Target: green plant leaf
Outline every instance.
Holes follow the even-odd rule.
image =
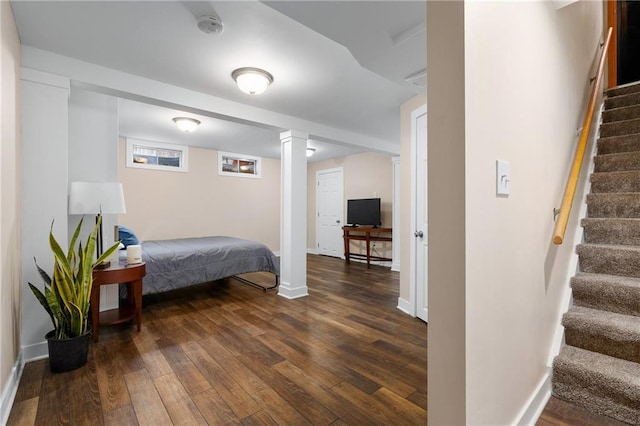
[[[28,284],[37,299],[49,315],[54,328],[56,327],[56,322],[54,318],[53,312],[49,306],[47,299],[43,293],[36,287],[33,284],[29,283]]]
[[[70,265],[72,263],[72,259],[75,254],[74,248],[77,240],[79,236],[84,218],[84,216],[83,216],[77,225],[71,240],[69,244],[69,248],[68,261]]]
[[[50,286],[51,284],[51,278],[48,273],[38,266],[35,256],[34,258],[34,262],[39,273],[42,278],[45,282],[46,285]]]
[[[51,230],[49,234],[49,239],[50,247],[54,255],[54,258],[58,263],[65,275],[69,278],[73,276],[67,257],[64,253],[61,247],[55,238]]]

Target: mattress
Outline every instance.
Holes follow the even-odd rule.
[[[142,259],[145,263],[146,275],[143,280],[143,294],[151,294],[173,290],[188,286],[217,280],[239,274],[262,271],[271,272],[279,277],[279,260],[269,248],[263,244],[255,241],[223,236],[187,238],[168,240],[155,240],[142,242]],[[120,262],[126,262],[126,250],[121,250],[120,255]]]

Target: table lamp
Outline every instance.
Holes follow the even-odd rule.
[[[70,184],[69,197],[69,214],[96,214],[96,224],[102,214],[122,214],[126,213],[122,184],[117,182],[73,182]],[[97,238],[96,250],[98,258],[103,252],[103,240],[102,223],[100,220],[100,226]],[[96,267],[107,268],[110,262],[105,262]]]

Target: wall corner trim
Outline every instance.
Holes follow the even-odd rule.
[[[397,308],[406,314],[415,317],[415,316],[416,315],[412,314],[411,303],[403,298],[399,297],[398,300],[398,304]]]
[[[19,354],[10,374],[9,379],[4,388],[0,397],[0,424],[6,424],[10,414],[24,367],[22,350]]]

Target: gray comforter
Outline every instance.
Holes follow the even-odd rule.
[[[169,240],[147,241],[142,242],[142,259],[146,264],[146,275],[143,281],[143,294],[149,294],[163,292],[201,283],[212,281],[243,273],[266,271],[279,275],[279,260],[268,247],[261,243],[253,241],[223,236],[188,238]],[[122,250],[120,254],[120,261],[126,262],[126,250]]]

